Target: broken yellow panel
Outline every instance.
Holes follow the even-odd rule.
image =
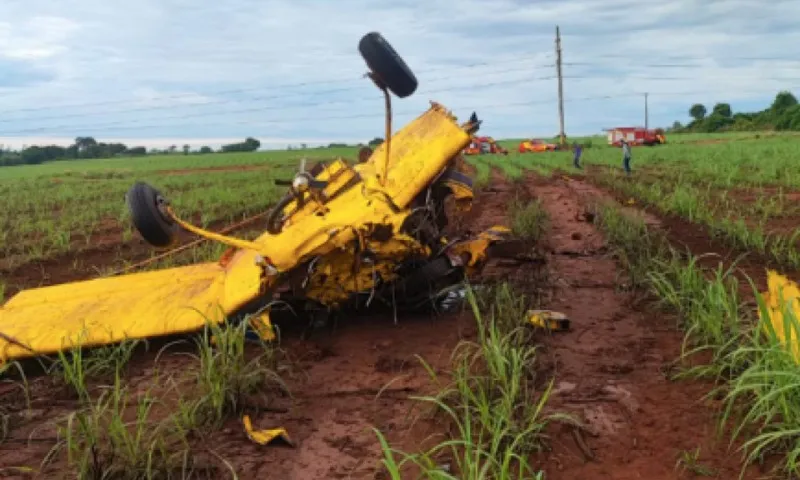
[[[250,325],[261,339],[268,342],[274,341],[276,337],[274,329],[272,325],[268,311],[265,311],[255,316],[251,317],[250,321]]]
[[[454,120],[451,114],[442,105],[432,102],[431,108],[423,114],[392,135],[389,156],[389,162],[385,169],[387,177],[383,188],[398,207],[405,208],[414,199],[445,166],[469,144],[471,137]],[[366,164],[359,165],[360,169],[366,171],[382,172],[386,153],[386,141],[377,147]]]
[[[248,415],[244,415],[242,419],[245,431],[249,439],[258,444],[265,445],[277,439],[281,439],[290,445],[294,445],[285,429],[281,427],[272,429],[258,430],[253,430],[252,422]]]
[[[461,255],[466,252],[469,256],[469,260],[466,266],[473,267],[487,259],[487,250],[492,243],[499,241],[510,234],[511,230],[508,227],[497,225],[485,231],[480,233],[476,238],[456,244],[452,247],[451,252],[455,255]]]
[[[784,347],[790,345],[789,349],[796,363],[800,364],[800,345],[797,328],[791,321],[786,322],[783,315],[783,308],[779,299],[783,298],[783,302],[788,302],[795,318],[800,322],[800,287],[794,282],[773,270],[769,270],[767,278],[768,291],[761,294],[766,305],[770,324],[775,332],[777,338]],[[759,308],[759,318],[763,323],[762,313]],[[767,332],[769,331],[765,323],[761,326]],[[787,340],[787,330],[790,336]]]
[[[568,331],[570,328],[570,321],[566,315],[562,313],[548,310],[530,310],[527,312],[528,322],[535,327],[541,328],[553,331]]]

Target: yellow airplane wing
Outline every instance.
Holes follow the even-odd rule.
[[[208,322],[220,323],[231,312],[259,294],[260,282],[258,269],[250,259],[249,251],[241,251],[236,255],[241,261],[234,260],[225,267],[215,262],[65,284],[22,291],[0,308],[0,363],[11,359],[53,353],[80,345],[95,346],[133,339],[188,332],[202,328]]]

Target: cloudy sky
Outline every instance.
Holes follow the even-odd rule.
[[[405,122],[422,112],[431,100],[440,101],[464,119],[475,109],[484,120],[483,132],[496,137],[552,136],[559,131],[554,43],[555,24],[560,24],[563,48],[566,131],[573,135],[599,133],[603,127],[644,123],[644,92],[649,92],[650,125],[664,126],[687,119],[690,104],[729,101],[735,110],[762,109],[780,89],[800,90],[800,60],[792,49],[800,43],[800,2],[793,0],[672,0],[664,3],[629,0],[335,0],[57,0],[1,0],[0,5],[0,144],[14,145],[49,142],[64,143],[79,135],[151,146],[188,143],[195,147],[255,136],[267,147],[340,141],[364,141],[382,134],[382,103],[379,92],[362,76],[366,68],[356,48],[362,34],[380,31],[414,70],[421,86],[413,97],[394,101],[396,123]]]

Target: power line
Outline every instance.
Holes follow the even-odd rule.
[[[659,68],[679,68],[700,67],[704,65],[682,63],[684,64],[677,63],[649,64],[636,63],[634,67]],[[607,64],[594,62],[563,62],[562,65],[569,66],[607,66]]]
[[[451,110],[467,110],[478,111],[482,109],[491,109],[527,107],[541,105],[550,105],[557,103],[557,99],[549,99],[524,102],[517,102],[501,104],[467,105],[460,107],[447,106]],[[159,124],[113,127],[106,125],[99,127],[84,126],[79,128],[91,129],[93,134],[105,131],[123,131],[166,128],[175,127],[175,124]],[[645,92],[627,92],[619,94],[599,95],[578,98],[564,99],[564,103],[639,97]],[[375,113],[371,114],[358,114],[323,116],[314,116],[313,121],[318,122],[352,120],[370,118],[377,118],[380,114]],[[279,119],[258,121],[256,126],[272,125],[306,121],[310,118],[306,116],[290,118],[283,117]],[[216,126],[247,125],[253,125],[253,121],[244,121],[234,122],[226,121],[221,123],[183,124],[187,127]],[[684,91],[680,92],[673,92],[657,93],[656,96],[679,96],[702,95],[710,93],[709,91]],[[417,116],[422,113],[424,109],[403,111],[396,111],[394,115],[410,115]],[[1,138],[30,132],[24,129],[23,131],[0,134]],[[647,95],[655,95],[651,90]]]
[[[659,57],[665,59],[673,59],[681,61],[691,60],[706,61],[710,60],[717,61],[777,61],[798,62],[799,60],[795,57],[775,57],[753,56],[711,56],[695,57],[687,55],[666,55]],[[639,54],[592,54],[591,58],[598,58],[621,59],[630,60],[635,56],[639,56]],[[648,58],[655,59],[656,57],[648,53],[644,53]]]
[[[217,114],[185,115],[152,119],[143,119],[127,122],[106,123],[99,125],[85,125],[81,126],[63,125],[30,129],[0,133],[0,137],[4,137],[34,133],[39,133],[68,128],[74,131],[80,129],[84,131],[89,130],[94,134],[105,131],[139,130],[161,128],[175,128],[176,124],[156,124],[134,125],[128,124],[148,120],[159,120],[182,119],[189,117],[199,118],[224,115],[232,113],[241,113],[267,110],[262,108],[255,108],[242,111],[221,112]],[[577,98],[565,98],[564,103],[570,103],[588,101],[640,97],[646,93],[650,96],[662,97],[667,96],[685,96],[707,95],[714,92],[707,90],[703,91],[699,90],[674,92],[650,92],[628,91],[624,93],[601,95]],[[311,116],[314,121],[351,120],[366,118],[375,118],[377,114],[358,114],[356,115],[335,115],[331,116],[305,115],[298,117],[282,117],[278,119],[257,121],[257,125],[271,125],[307,121]],[[492,108],[524,107],[557,103],[557,99],[549,99],[501,104],[473,105],[461,107],[448,106],[451,110],[464,109],[472,110]],[[185,127],[246,125],[254,124],[252,120],[234,122],[228,121],[221,123],[181,124]],[[423,109],[396,112],[395,115],[419,115]],[[531,79],[523,79],[510,82],[499,82],[481,85],[485,86],[494,86],[505,83],[525,83]],[[476,88],[476,85],[458,87],[442,90],[447,91]],[[763,89],[757,90],[747,90],[751,93],[762,93]],[[554,76],[540,78],[543,79],[554,79]]]
[[[800,76],[784,77],[773,77],[775,76],[766,77],[762,75],[731,75],[722,74],[708,75],[704,74],[701,76],[696,75],[692,76],[666,76],[662,75],[656,76],[628,75],[621,76],[607,75],[564,75],[565,79],[595,80],[602,79],[611,79],[619,81],[624,80],[647,80],[684,81],[688,80],[697,81],[704,78],[747,79],[777,81],[787,81],[789,82],[800,81]]]
[[[268,90],[277,90],[291,88],[326,85],[341,83],[361,82],[363,75],[304,82],[299,82],[275,85],[201,92],[204,96],[219,95],[231,95]],[[70,109],[111,105],[132,104],[142,103],[142,99],[135,100],[117,100],[70,104],[54,105],[43,107],[33,107],[4,110],[3,114],[61,109]],[[451,65],[415,71],[416,77],[426,73],[444,71],[452,72],[454,69],[463,68],[467,69],[485,66],[503,65],[513,63],[518,64],[525,61],[516,58],[497,61],[487,61],[458,66]],[[168,95],[151,97],[145,100],[150,101],[172,100],[196,97],[199,93],[186,93],[182,94]],[[552,64],[539,65],[543,68],[553,65]]]
[[[345,103],[353,104],[355,100],[334,100],[314,103],[300,103],[277,106],[263,106],[215,112],[201,112],[153,118],[146,118],[108,122],[98,125],[60,125],[27,129],[3,133],[7,136],[30,133],[38,133],[64,129],[79,129],[97,131],[120,125],[112,130],[155,128],[162,127],[149,125],[125,126],[134,123],[215,116],[268,111],[284,111],[292,107],[315,107]],[[295,95],[323,95],[360,90],[364,86],[352,86],[340,88],[305,92],[283,92],[276,94],[243,98],[212,100],[180,105],[162,105],[101,112],[82,112],[31,118],[20,117],[0,119],[0,123],[27,121],[57,120],[105,115],[116,115],[137,112],[206,107],[214,105],[282,99]],[[363,81],[358,77],[343,78],[248,88],[241,88],[202,93],[202,95],[233,95],[266,90],[325,85]],[[422,73],[447,71],[447,75],[431,78],[426,81],[446,80],[452,78],[455,70],[512,63],[518,64],[527,60],[515,59],[479,62],[462,66],[446,66],[422,70]],[[35,107],[6,111],[5,113],[33,112],[56,109],[72,109],[94,106],[136,104],[143,100],[120,100],[47,107]],[[558,78],[552,75],[534,78],[528,78],[430,90],[425,94],[458,90],[483,88]],[[625,75],[623,80],[649,80],[660,81],[697,80],[697,76],[647,76]],[[635,67],[656,68],[684,68],[695,69],[714,68],[701,65],[682,63],[649,63],[645,64],[634,64]],[[615,76],[563,75],[565,79],[580,80],[621,79]],[[153,97],[146,100],[153,101],[188,98],[199,94],[188,93]],[[649,90],[654,95],[662,96],[681,95],[702,95],[710,92],[695,93],[673,92],[660,94]],[[487,74],[505,74],[517,71],[530,71],[530,66],[518,69],[507,69]],[[589,62],[563,62],[562,66],[603,65]],[[624,55],[597,55],[596,57],[631,59]],[[641,93],[629,93],[625,95],[616,95],[590,98],[616,98],[629,95],[641,95]],[[771,78],[775,81],[795,81],[799,78]],[[514,103],[517,106],[543,104],[538,102]],[[486,76],[487,72],[471,75],[477,77]],[[332,117],[338,119],[361,118],[357,117]],[[546,64],[538,67],[551,67],[555,64]],[[292,121],[283,117],[279,122]],[[741,75],[733,75],[737,78],[748,78]],[[703,75],[709,79],[716,75]],[[326,117],[314,117],[315,121]],[[163,127],[175,127],[174,123]],[[692,59],[682,56],[683,60]],[[577,99],[565,101],[583,101]],[[721,74],[727,78],[732,76]]]
[[[342,78],[264,86],[231,89],[202,92],[204,96],[231,95],[269,90],[315,86],[354,82],[361,78],[348,76]],[[115,105],[137,104],[142,103],[143,99],[133,100],[114,100],[32,107],[5,110],[3,115],[26,112],[49,111],[61,109],[71,109]],[[421,74],[442,71],[451,71],[456,68],[471,68],[525,62],[519,58],[509,58],[509,59],[478,62],[461,66],[445,66],[419,70],[414,73]],[[715,60],[785,61],[798,63],[797,58],[761,57],[689,57],[682,55],[674,57],[668,56],[663,58],[675,58],[683,61],[692,60],[702,61]],[[657,68],[710,68],[706,65],[686,63],[647,63],[645,64],[633,64],[634,67]],[[182,94],[153,96],[144,100],[151,101],[176,100],[195,97],[199,93],[186,93]],[[607,65],[602,62],[562,62],[563,66],[595,66],[602,67]],[[591,57],[596,58],[605,58],[630,60],[630,55],[599,54]],[[782,66],[779,68],[800,68],[800,64],[794,66]],[[344,54],[340,56],[351,58],[352,54]],[[553,53],[547,53],[544,57],[549,57]],[[554,66],[547,64],[540,67]],[[326,58],[332,57],[326,53]]]
[[[715,65],[710,65],[694,63],[636,63],[631,65],[634,68],[642,67],[649,68],[698,68],[702,69],[715,68],[732,68]],[[564,62],[563,65],[574,66],[583,66],[604,67],[608,66],[608,64],[596,62]],[[782,65],[777,68],[784,69],[800,69],[800,61],[796,60],[792,60],[793,63],[797,63],[797,65]]]
[[[663,92],[654,94],[652,90],[648,91],[651,96],[656,95],[661,97],[666,96],[682,96],[703,95],[707,95],[716,93],[715,91],[709,90],[700,91],[700,90],[691,91],[671,92]],[[765,94],[763,88],[758,89],[754,88],[752,89],[736,89],[740,92],[751,94],[759,94],[757,93]],[[631,94],[639,95],[643,95],[644,92],[635,91]],[[775,95],[773,93],[767,95]]]
[[[470,105],[461,107],[446,106],[451,110],[472,110],[476,111],[480,109],[518,107],[525,107],[539,105],[546,105],[556,103],[555,99],[516,102],[501,104]],[[329,121],[352,120],[364,118],[378,118],[381,114],[372,113],[368,114],[357,114],[326,116],[314,116],[313,121]],[[106,128],[100,127],[96,128],[86,127],[80,128],[91,128],[94,133],[105,130],[117,131],[175,127],[174,123],[161,125],[143,125]],[[257,125],[270,125],[306,121],[310,119],[308,115],[300,117],[290,118],[283,118],[272,120],[257,121]],[[601,100],[625,97],[629,97],[630,93],[620,95],[602,95],[571,99],[565,99],[565,102],[571,102]],[[206,122],[199,124],[192,124],[187,126],[211,126],[252,125],[253,121],[228,122],[213,124]],[[419,116],[425,109],[415,109],[417,110],[399,111],[394,112],[395,115],[410,115]],[[26,131],[2,133],[0,137],[6,137],[30,132]]]
[[[283,99],[294,96],[326,95],[364,90],[365,86],[363,80],[361,86],[355,86],[307,92],[282,93],[242,98],[211,100],[179,105],[164,105],[143,107],[120,110],[80,112],[62,115],[52,115],[40,117],[26,117],[4,118],[0,119],[0,124],[24,121],[30,121],[59,120],[69,118],[79,118],[106,115],[165,110],[207,107],[207,106],[246,102],[250,103],[259,101]],[[530,72],[530,66],[524,68],[512,69],[506,69],[501,71],[485,72],[474,76],[478,76],[513,73],[518,72]],[[449,80],[453,76],[450,74],[442,76],[431,79],[429,81]],[[330,102],[322,102],[323,104],[332,103],[352,102],[344,100]]]
[[[247,113],[262,112],[272,110],[278,110],[282,111],[286,108],[264,107],[252,107],[252,108],[214,112],[203,112],[191,114],[184,114],[155,118],[136,119],[112,122],[105,122],[99,125],[79,125],[77,126],[68,124],[45,127],[40,127],[10,132],[0,133],[0,135],[5,136],[32,133],[39,133],[56,129],[76,129],[78,128],[92,130],[108,126],[121,125],[146,121],[159,120],[181,119]],[[506,85],[522,84],[540,80],[549,80],[556,77],[551,76],[536,77],[493,82],[481,84],[466,85],[461,87],[452,87],[436,90],[431,90],[425,93],[441,93],[460,90],[468,90]],[[353,104],[353,101],[341,100],[336,101],[300,104],[293,106],[310,107],[316,107],[321,105],[343,103]]]
[[[204,48],[200,57],[191,59],[191,55],[197,55],[199,51],[178,51],[173,44],[169,51],[170,57],[175,59],[176,64],[193,63],[237,63],[261,68],[259,64],[250,60],[254,58],[264,58],[281,56],[284,64],[315,67],[319,64],[315,62],[304,64],[293,64],[291,57],[286,58],[287,50],[282,51],[257,49],[243,49],[241,44],[238,43],[228,51],[216,51],[209,48]],[[144,44],[137,42],[138,51],[129,56],[119,57],[115,55],[118,50],[101,48],[86,51],[88,58],[78,59],[73,64],[90,66],[98,64],[96,59],[108,56],[115,57],[119,60],[133,64],[140,63],[146,65],[152,65],[152,56],[159,57],[163,56],[164,50],[162,43],[152,44],[152,50],[146,50],[141,48]],[[301,53],[303,57],[323,59],[327,62],[338,60],[360,62],[361,58],[352,48],[342,49],[337,52],[331,51],[331,47],[327,46],[314,49],[304,49]],[[400,45],[401,54],[414,71],[418,71],[414,66],[419,58],[414,55],[407,54],[404,47]],[[552,57],[552,52],[543,51],[537,53],[543,59]],[[217,46],[220,41],[214,41],[211,45]],[[509,57],[508,61],[515,61]],[[36,57],[26,57],[32,59]]]

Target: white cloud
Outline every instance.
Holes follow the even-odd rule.
[[[785,46],[799,43],[800,33],[791,23],[800,13],[800,2],[776,0],[768,4],[746,0],[676,0],[666,3],[644,3],[632,0],[545,0],[534,2],[523,0],[401,0],[388,4],[365,0],[324,1],[320,0],[235,0],[219,3],[161,0],[106,2],[99,0],[5,0],[0,5],[0,56],[29,62],[53,75],[51,80],[0,88],[0,136],[19,138],[92,136],[140,141],[164,138],[242,138],[246,136],[298,143],[363,140],[382,135],[382,101],[373,86],[362,77],[365,67],[357,52],[358,39],[369,30],[381,31],[416,72],[421,84],[415,97],[395,102],[397,127],[426,109],[428,100],[440,101],[464,118],[474,109],[484,118],[484,132],[499,137],[555,134],[558,127],[553,39],[556,22],[561,28],[564,59],[567,133],[595,133],[612,123],[643,123],[643,92],[649,92],[651,124],[666,125],[685,117],[690,103],[728,101],[736,105],[766,105],[778,90],[798,88],[800,61],[762,60],[769,57],[790,58]]]
[[[66,43],[78,28],[78,24],[69,18],[42,16],[34,16],[29,18],[11,19],[5,16],[4,21],[0,21],[0,57],[15,59],[22,59],[36,61],[51,58],[66,50]]]

